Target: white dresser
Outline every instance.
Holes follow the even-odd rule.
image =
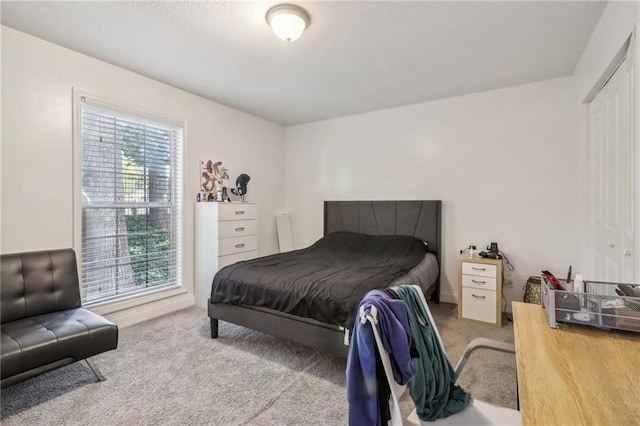
[[[460,276],[458,292],[458,319],[475,321],[501,327],[502,271],[502,260],[473,257],[473,258],[460,258]]]
[[[257,257],[257,207],[255,203],[243,202],[200,202],[195,205],[195,301],[198,306],[206,307],[207,300],[210,296],[212,280],[217,271],[226,266],[242,260],[247,260]]]

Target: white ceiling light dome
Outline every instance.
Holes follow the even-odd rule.
[[[294,41],[300,37],[309,23],[309,16],[305,10],[295,5],[282,4],[275,6],[268,10],[266,16],[266,20],[276,35],[281,39],[288,42]]]

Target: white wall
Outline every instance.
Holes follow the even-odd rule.
[[[180,120],[186,123],[184,226],[184,267],[183,286],[188,292],[179,299],[162,301],[165,309],[193,305],[193,285],[194,203],[199,187],[198,160],[203,159],[221,160],[229,168],[233,183],[237,174],[246,173],[251,176],[247,200],[258,202],[259,209],[259,252],[264,255],[276,252],[277,246],[274,213],[283,203],[283,197],[278,189],[283,178],[283,131],[281,126],[205,99],[120,68],[2,26],[2,127],[1,248],[3,253],[71,247],[73,243],[73,229],[72,88],[107,98],[145,111]],[[126,324],[157,314],[153,307],[147,306],[143,312],[127,311],[112,315]]]
[[[579,225],[575,219],[580,211],[578,196],[579,178],[575,156],[579,142],[576,136],[579,110],[576,105],[573,79],[565,78],[387,110],[285,128],[285,204],[291,213],[294,238],[297,247],[307,246],[322,235],[323,200],[439,199],[443,201],[443,300],[456,302],[458,250],[472,243],[482,247],[495,240],[515,265],[514,287],[505,291],[508,300],[521,300],[522,288],[528,276],[538,274],[541,269],[549,269],[563,276],[571,264],[579,268]]]

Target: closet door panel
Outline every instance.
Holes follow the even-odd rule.
[[[635,190],[632,184],[633,168],[633,141],[630,124],[629,69],[624,61],[600,92],[589,105],[590,131],[589,165],[590,169],[589,189],[590,207],[589,223],[590,235],[591,270],[589,274],[591,279],[617,282],[633,275],[633,270],[629,270],[630,262],[625,261],[629,257],[629,237],[630,217],[635,210],[635,198],[629,193]],[[630,235],[636,235],[634,229]]]

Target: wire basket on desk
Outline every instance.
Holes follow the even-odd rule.
[[[542,305],[546,308],[548,323],[553,328],[571,323],[582,324],[607,329],[616,329],[640,332],[640,297],[636,297],[635,294],[640,294],[640,285],[593,281],[584,281],[584,292],[577,292],[566,290],[572,286],[572,282],[567,284],[566,280],[559,280],[565,290],[555,290],[543,274],[542,279]]]

